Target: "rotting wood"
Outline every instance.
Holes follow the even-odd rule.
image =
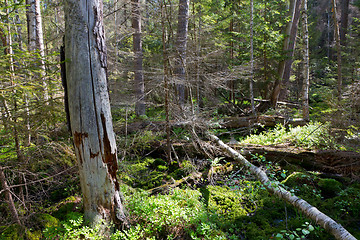
[[[213,141],[217,143],[221,149],[235,159],[247,170],[254,174],[267,190],[272,194],[284,200],[293,206],[301,211],[306,216],[317,224],[322,227],[331,234],[337,239],[344,240],[356,240],[356,238],[344,228],[339,224],[332,219],[304,200],[299,198],[285,189],[277,183],[270,180],[264,171],[250,163],[247,159],[238,152],[224,143],[216,136],[208,133],[208,137]]]

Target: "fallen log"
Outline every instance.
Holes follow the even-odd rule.
[[[273,127],[278,124],[282,124],[286,126],[290,125],[294,127],[299,126],[305,126],[308,122],[301,118],[286,118],[282,116],[276,116],[262,115],[260,116],[252,116],[234,117],[230,117],[222,119],[221,123],[208,126],[213,129],[220,128],[249,128],[258,126],[269,127]],[[115,126],[115,132],[120,135],[123,134],[128,134],[136,132],[146,129],[153,131],[164,131],[166,125],[166,121],[137,121],[119,126]],[[179,122],[173,120],[169,122],[170,128],[192,126],[193,123],[190,121]]]
[[[241,154],[224,143],[220,139],[214,135],[208,133],[208,137],[219,145],[221,149],[235,159],[247,170],[254,174],[258,179],[271,194],[275,195],[284,200],[293,206],[301,211],[306,216],[317,224],[322,227],[331,234],[337,239],[344,240],[356,240],[356,238],[344,228],[339,224],[332,219],[304,200],[299,198],[283,188],[279,183],[271,181],[267,176],[266,173],[259,168],[252,164],[247,160]]]
[[[288,125],[292,125],[293,127],[306,125],[308,122],[301,118],[286,118],[282,116],[277,116],[259,115],[261,116],[257,116],[235,117],[231,117],[223,119],[223,123],[219,124],[224,128],[233,128],[252,127],[256,126],[273,127],[277,125],[278,124]]]

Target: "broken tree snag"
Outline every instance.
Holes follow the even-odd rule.
[[[65,0],[65,56],[66,82],[69,100],[68,104],[71,128],[76,156],[78,160],[81,187],[83,196],[85,221],[89,221],[92,226],[103,220],[107,223],[114,223],[120,227],[128,224],[120,196],[119,185],[116,175],[117,169],[117,151],[111,116],[109,97],[107,89],[106,58],[106,51],[104,30],[102,20],[102,0]]]
[[[270,193],[275,195],[284,200],[301,211],[307,217],[322,227],[331,234],[337,239],[342,240],[356,240],[356,238],[349,233],[346,229],[329,217],[308,203],[304,200],[299,198],[283,188],[277,183],[272,181],[267,177],[266,173],[259,168],[255,166],[248,161],[239,153],[224,143],[216,136],[208,133],[208,137],[213,141],[217,143],[221,149],[223,151],[228,154],[235,159],[239,161],[242,166],[256,176],[258,179]]]

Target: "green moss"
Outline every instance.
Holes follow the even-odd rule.
[[[158,165],[157,168],[158,171],[165,172],[168,168],[167,167],[162,165]]]
[[[240,195],[238,191],[232,191],[228,187],[212,186],[208,186],[209,194],[209,203],[208,205],[209,209],[223,216],[228,219],[234,219],[238,217],[243,216],[248,214],[247,210],[243,208],[242,204],[243,200]]]
[[[29,230],[26,231],[26,236],[28,240],[38,240],[42,239],[42,234],[40,230],[39,230],[32,232]]]
[[[42,227],[40,228],[47,228],[55,226],[58,226],[60,223],[60,221],[56,218],[49,214],[45,213],[41,213],[36,215],[34,220]]]
[[[341,191],[342,185],[341,183],[334,179],[323,178],[325,179],[321,179],[318,181],[318,185],[321,189],[324,195],[329,196],[336,196]]]
[[[184,169],[179,168],[177,169],[173,172],[170,174],[175,180],[178,180],[187,175],[186,174],[186,173]]]
[[[288,177],[281,183],[287,186],[292,188],[300,186],[304,184],[312,184],[312,183],[316,177],[302,172],[294,172],[288,176]]]
[[[12,224],[14,225],[6,226],[1,226],[0,229],[0,239],[3,240],[20,240],[24,239],[23,229],[20,225],[16,224]]]

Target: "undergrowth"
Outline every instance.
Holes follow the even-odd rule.
[[[293,126],[286,127],[280,124],[276,125],[276,127],[272,130],[271,130],[257,134],[250,135],[240,142],[242,144],[272,145],[283,144],[287,144],[308,149],[336,149],[341,147],[336,144],[334,137],[330,135],[329,127],[329,123],[311,122],[305,126],[301,127],[302,126],[292,127]]]

